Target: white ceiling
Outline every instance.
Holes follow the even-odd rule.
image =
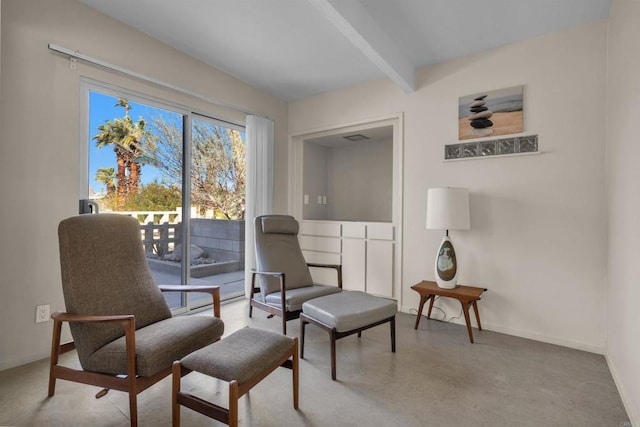
[[[408,93],[415,88],[414,73],[417,68],[608,17],[611,0],[79,0],[84,3],[212,66],[266,91],[283,100],[290,101],[374,79],[389,77]]]

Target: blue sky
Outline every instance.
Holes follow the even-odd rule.
[[[99,150],[96,146],[96,141],[92,139],[98,132],[98,127],[107,121],[124,117],[124,108],[115,106],[118,98],[91,91],[90,96],[89,129],[89,184],[95,192],[105,192],[104,185],[95,181],[96,170],[102,167],[116,167],[116,156],[112,147],[103,147]],[[161,117],[167,122],[176,124],[181,130],[182,126],[182,116],[177,113],[130,101],[131,108],[129,114],[135,122],[142,116],[147,122],[147,127],[154,133],[155,127],[153,123],[155,119]],[[141,179],[143,185],[156,180],[161,180],[161,176],[157,168],[143,164]]]

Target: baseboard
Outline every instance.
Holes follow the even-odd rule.
[[[608,356],[605,351],[604,356],[610,372],[622,401],[624,407],[626,411],[629,418],[629,422],[632,423],[627,427],[636,426],[640,426],[640,408],[634,407],[626,396],[627,396],[626,390],[620,380],[621,377],[618,373],[615,367],[611,362]],[[622,420],[619,424],[620,426],[624,426]]]
[[[42,352],[34,353],[25,357],[17,359],[10,360],[0,361],[0,371],[2,371],[13,368],[40,360],[45,359],[50,357],[50,351],[45,351],[47,352]]]
[[[488,323],[482,321],[483,329],[504,334],[533,340],[575,349],[603,355],[604,353],[604,347],[584,343],[546,335],[533,332],[510,328],[499,325]],[[400,311],[413,315],[416,311],[415,307],[402,307]],[[453,324],[466,325],[463,318],[452,321]],[[475,326],[475,320],[472,320],[472,326]]]
[[[547,335],[535,333],[536,332],[518,330],[498,325],[482,322],[483,328],[484,329],[528,339],[566,347],[597,354],[604,355],[604,347],[580,342]]]

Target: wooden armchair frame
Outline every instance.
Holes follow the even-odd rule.
[[[261,309],[273,315],[278,316],[282,318],[282,326],[283,334],[286,335],[286,321],[298,318],[302,310],[286,311],[286,282],[285,273],[281,272],[267,272],[253,271],[251,284],[250,297],[249,317],[252,317],[253,306]],[[256,278],[258,275],[275,277],[279,279],[280,284],[281,304],[280,308],[259,301],[254,298],[255,293],[260,291],[260,287],[256,285]],[[335,269],[337,273],[338,288],[342,289],[342,265],[328,264],[306,263],[308,267],[321,268],[328,268]],[[262,297],[265,298],[264,294]]]
[[[96,394],[96,398],[100,398],[107,394],[110,389],[127,392],[129,396],[130,422],[132,427],[137,426],[137,394],[145,390],[171,373],[173,368],[169,366],[151,377],[139,377],[136,373],[135,315],[117,315],[99,316],[75,314],[56,312],[50,317],[54,320],[50,365],[48,396],[53,396],[55,392],[56,379],[60,379],[97,386],[105,388]],[[61,344],[61,329],[64,322],[77,322],[90,323],[94,322],[111,323],[119,323],[123,326],[126,343],[127,361],[127,368],[126,377],[112,375],[74,369],[58,364],[60,355],[72,350],[76,347],[73,342]],[[171,285],[159,285],[160,290],[164,292],[197,292],[208,293],[212,295],[214,316],[220,318],[220,291],[219,286],[193,286]]]

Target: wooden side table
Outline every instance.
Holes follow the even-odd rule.
[[[430,318],[435,298],[437,296],[457,299],[461,303],[466,322],[470,342],[474,343],[469,313],[470,306],[473,306],[479,331],[482,330],[479,314],[477,306],[477,301],[481,299],[482,293],[488,289],[469,286],[458,286],[453,289],[446,289],[438,287],[435,281],[423,281],[410,287],[420,294],[420,303],[414,329],[418,328],[425,302],[429,299],[430,301],[427,318]]]

